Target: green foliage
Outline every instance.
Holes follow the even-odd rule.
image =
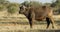
[[[54,7],[54,11],[56,11],[60,14],[59,10],[60,12],[60,0],[56,0],[54,3],[53,1],[51,5]]]
[[[43,4],[36,1],[32,1],[30,2],[26,1],[21,4],[27,6],[27,7],[31,5],[37,7],[41,6]]]
[[[50,6],[51,6],[51,3],[46,3],[43,5]]]
[[[27,1],[24,2],[20,4],[23,5],[25,5],[27,8],[29,6],[29,2]]]
[[[0,0],[0,4],[2,4],[7,0]]]
[[[1,4],[0,5],[0,11],[3,11],[5,8],[5,6]]]
[[[9,7],[10,6],[13,6],[18,7],[20,5],[17,3],[10,3]]]
[[[11,14],[18,12],[16,11],[19,11],[19,4],[17,3],[10,3],[9,1],[5,0],[0,0],[0,11],[5,11],[5,9],[8,9],[8,13],[12,13]],[[29,7],[31,5],[35,7],[43,6],[42,5],[42,3],[36,1],[32,1],[30,2],[26,1],[22,3],[21,2],[20,7],[22,5],[26,5],[24,6]],[[50,6],[51,5],[54,9],[54,11],[60,11],[60,10],[57,9],[60,9],[60,0],[56,0],[55,2],[49,3],[45,3],[44,5]]]
[[[19,9],[19,4],[17,3],[10,3],[9,1],[5,0],[0,0],[0,11],[5,11],[5,9],[8,9],[8,13],[12,13],[10,14],[16,13]]]
[[[8,7],[8,12],[12,14],[17,12],[19,10],[19,6],[15,4],[10,4]]]
[[[36,1],[31,1],[30,4],[35,7],[43,6],[41,5],[43,4]]]
[[[56,0],[56,1],[52,3],[52,6],[56,7],[60,7],[60,0]]]
[[[0,0],[0,11],[2,11],[6,9],[5,5],[2,5],[7,1],[5,0]]]
[[[56,0],[55,4],[56,2],[56,5],[60,6],[60,0]]]
[[[6,7],[7,7],[11,4],[9,3],[11,2],[7,1],[2,4]]]

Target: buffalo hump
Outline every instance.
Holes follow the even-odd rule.
[[[35,19],[38,20],[42,20],[46,18],[47,16],[51,11],[51,7],[43,6],[41,7],[33,7],[30,9],[32,13],[33,11],[35,15]]]

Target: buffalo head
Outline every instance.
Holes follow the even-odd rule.
[[[22,5],[23,6],[18,7],[20,8],[19,13],[20,14],[26,13],[25,12],[27,7]]]

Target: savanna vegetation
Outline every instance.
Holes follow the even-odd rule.
[[[0,0],[0,11],[5,11],[7,8],[8,11],[7,12],[12,14],[17,12],[18,10],[19,12],[19,4],[17,3],[10,3],[9,1],[5,0]]]
[[[33,1],[30,2],[26,1],[22,3],[12,3],[6,0],[0,0],[0,11],[5,11],[7,8],[8,11],[7,12],[11,14],[13,14],[19,11],[19,6],[24,5],[28,7],[28,6],[33,5],[37,7],[44,5],[51,6],[52,6],[54,10],[54,14],[60,14],[60,0],[56,0],[54,3],[54,0],[51,2],[53,3],[46,3],[42,4],[41,2]]]
[[[23,16],[18,14],[19,15],[19,17],[14,17],[13,15],[12,17],[8,17],[7,16],[5,17],[5,15],[3,17],[0,17],[0,29],[1,31],[0,32],[40,32],[40,31],[45,32],[46,31],[47,32],[47,30],[45,30],[46,29],[45,26],[46,26],[46,22],[43,22],[43,21],[39,22],[37,21],[37,22],[34,22],[34,28],[31,31],[29,26],[28,20],[26,19],[26,17],[25,18]],[[57,23],[57,27],[59,28],[56,31],[60,29],[60,0],[56,0],[56,1],[53,0],[52,3],[45,3],[44,4],[40,2],[32,1],[31,2],[25,1],[23,3],[15,3],[15,2],[12,2],[12,3],[7,0],[0,0],[0,12],[2,11],[6,11],[7,10],[8,14],[11,14],[9,16],[12,14],[12,15],[19,12],[20,9],[19,8],[21,5],[24,5],[28,7],[31,5],[35,6],[35,7],[38,7],[43,5],[46,5],[46,6],[51,6],[54,11],[54,14],[56,14],[54,15],[54,19],[56,24]],[[59,16],[55,16],[59,14]],[[51,30],[48,30],[50,32]],[[20,16],[22,16],[21,18]],[[0,13],[1,14],[1,13]],[[1,16],[1,15],[0,15]],[[16,16],[16,15],[15,15]],[[50,29],[50,28],[49,28]],[[44,30],[43,30],[44,29]],[[53,30],[52,31],[53,31]],[[54,32],[55,32],[55,31]]]

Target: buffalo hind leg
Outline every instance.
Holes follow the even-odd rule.
[[[46,28],[49,28],[50,23],[50,19],[47,17],[46,16],[47,26]]]
[[[52,28],[54,28],[54,21],[53,17],[50,17],[50,21],[52,25]]]
[[[48,17],[46,18],[47,24],[47,29],[49,27],[50,23],[52,24],[52,28],[54,28],[54,22],[53,17]]]

